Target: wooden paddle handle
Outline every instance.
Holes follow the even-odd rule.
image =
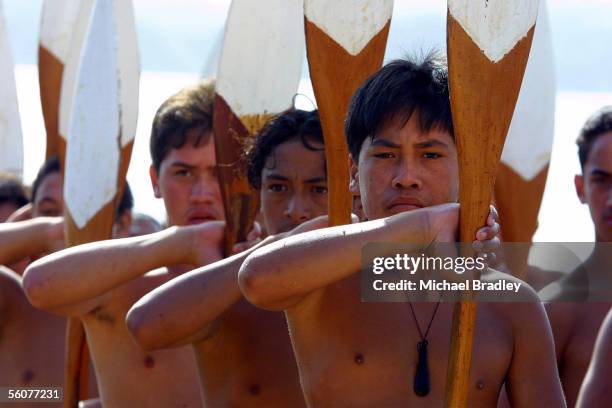
[[[66,350],[65,385],[63,406],[66,408],[73,408],[78,407],[79,400],[87,398],[87,370],[89,362],[87,356],[86,348],[87,346],[84,328],[79,318],[71,318],[68,319],[66,338]]]
[[[215,97],[213,117],[216,156],[219,182],[224,208],[226,224],[224,243],[224,255],[230,257],[234,243],[245,241],[248,234],[253,226],[258,207],[258,194],[250,187],[246,173],[246,167],[244,159],[244,145],[250,136],[249,132],[240,119],[233,112],[223,97],[217,94]]]

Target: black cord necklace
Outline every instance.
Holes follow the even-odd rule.
[[[417,344],[418,360],[414,380],[413,389],[416,395],[420,397],[428,396],[431,388],[428,361],[428,342],[427,337],[432,324],[440,304],[440,299],[436,305],[424,335],[422,332],[411,301],[409,303],[413,319],[418,330],[421,340]]]

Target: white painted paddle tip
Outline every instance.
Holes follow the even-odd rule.
[[[307,19],[340,45],[350,54],[354,56],[360,53],[374,36],[379,33],[391,18],[393,7],[393,0],[304,0],[304,11]]]
[[[0,85],[0,128],[0,171],[7,172],[17,176],[21,176],[23,169],[23,143],[15,80],[14,71],[14,67],[4,17],[2,11],[2,2],[0,1]]]
[[[492,62],[496,63],[512,50],[519,41],[526,36],[529,31],[535,24],[538,12],[538,0],[448,0],[448,8],[451,15],[461,26],[475,43]]]
[[[260,2],[250,0],[234,0],[231,5],[226,26],[218,73],[216,91],[228,104],[234,113],[239,116],[269,114],[275,114],[290,108],[293,95],[297,90],[301,74],[304,50],[303,7],[302,0],[267,0],[264,7]]]

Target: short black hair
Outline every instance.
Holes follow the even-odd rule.
[[[581,168],[583,168],[589,156],[592,146],[598,138],[604,134],[612,131],[612,105],[602,108],[590,116],[582,128],[576,142],[578,149],[578,154]]]
[[[122,215],[127,211],[132,211],[134,204],[134,199],[129,185],[126,181],[123,194],[119,203],[116,210],[116,217],[120,217]]]
[[[454,137],[449,95],[447,62],[444,55],[434,50],[419,59],[415,57],[392,61],[368,78],[357,90],[351,100],[345,123],[345,131],[349,150],[353,158],[357,160],[362,145],[367,136],[372,138],[390,121],[397,117],[406,123],[415,111],[418,116],[420,129],[424,132],[437,128],[448,132]]]
[[[150,150],[153,166],[156,172],[159,172],[161,163],[171,149],[179,149],[187,143],[187,131],[197,128],[198,134],[193,143],[195,147],[211,138],[214,94],[214,80],[202,80],[197,85],[185,88],[169,98],[159,107],[153,121],[150,142]]]
[[[300,140],[304,147],[313,151],[324,151],[324,141],[318,110],[308,111],[294,109],[281,114],[271,119],[256,136],[252,145],[247,154],[247,158],[248,168],[247,172],[250,185],[256,189],[261,189],[261,175],[267,160],[277,147],[282,144],[294,140]]]
[[[48,158],[39,170],[37,175],[32,185],[31,201],[34,202],[36,198],[37,191],[44,180],[47,176],[53,173],[61,173],[60,161],[58,155],[53,155]]]
[[[0,173],[0,205],[5,204],[11,204],[18,208],[22,207],[30,202],[28,190],[18,178],[7,173]]]

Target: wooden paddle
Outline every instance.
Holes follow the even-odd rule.
[[[2,2],[0,1],[0,82],[3,86],[0,86],[0,171],[7,172],[12,174],[18,177],[22,177],[23,167],[23,142],[16,89],[14,71],[14,67],[2,9]]]
[[[477,228],[486,224],[498,165],[504,143],[516,104],[531,44],[538,8],[538,0],[522,0],[511,2],[477,2],[470,0],[448,0],[447,39],[451,104],[460,168],[460,238],[462,242],[473,242]],[[468,300],[456,304],[453,320],[453,334],[449,359],[445,406],[450,407],[463,407],[467,405],[473,337],[476,317],[476,303]]]
[[[46,158],[59,154],[59,111],[60,93],[63,73],[78,12],[80,1],[50,0],[44,0],[40,28],[40,34],[38,50],[38,70],[41,102],[47,137],[46,152]]]
[[[138,100],[139,69],[136,30],[131,2],[124,0],[103,1],[99,0],[83,0],[80,7],[62,82],[60,105],[60,149],[65,146],[65,158],[64,193],[67,242],[69,246],[110,238],[115,215],[115,208],[122,195],[136,128]],[[82,325],[78,318],[71,318],[68,325],[67,342],[67,374],[64,407],[76,407],[79,400],[87,398],[86,381],[88,367],[85,338]]]
[[[217,162],[227,224],[225,246],[225,253],[229,254],[234,243],[245,240],[257,213],[258,195],[249,186],[243,162],[244,148],[250,137],[257,133],[271,117],[290,108],[299,83],[303,59],[304,39],[301,0],[267,0],[264,5],[250,0],[233,0],[229,11],[219,66],[213,119]]]
[[[495,201],[502,227],[502,235],[504,242],[515,242],[524,243],[519,246],[505,247],[505,261],[514,275],[524,280],[527,278],[527,260],[529,253],[530,243],[537,228],[537,220],[546,182],[554,134],[556,84],[552,42],[545,0],[539,2],[538,23],[533,34],[533,42],[522,85],[502,155],[495,185]]]
[[[319,110],[324,137],[328,178],[328,209],[330,225],[340,225],[350,223],[352,199],[348,189],[349,185],[348,152],[344,131],[344,121],[352,95],[365,79],[381,67],[383,60],[393,6],[393,0],[337,0],[332,2],[325,0],[304,0],[305,22],[307,53],[311,79]]]

